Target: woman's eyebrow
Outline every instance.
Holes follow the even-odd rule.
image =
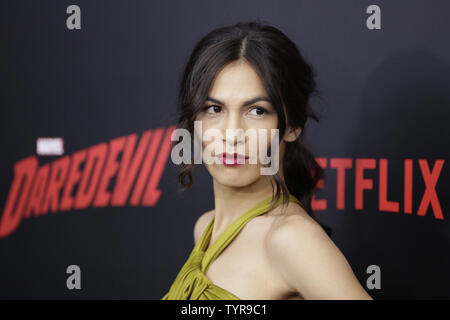
[[[271,103],[271,100],[268,98],[264,96],[258,96],[246,101],[241,105],[243,106],[247,106],[259,101],[265,101]],[[209,96],[205,99],[208,101],[209,101],[223,105],[225,105],[225,103],[224,103],[219,100]]]

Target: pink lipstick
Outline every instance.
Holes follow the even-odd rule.
[[[216,156],[218,157],[218,158],[223,165],[228,166],[238,166],[245,163],[246,161],[249,157],[247,156],[236,153],[232,154],[227,153],[223,153]],[[238,163],[238,159],[240,159],[239,162],[241,163]]]

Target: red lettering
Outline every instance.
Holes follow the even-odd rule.
[[[109,147],[109,151],[108,155],[100,182],[97,194],[93,204],[94,207],[103,207],[109,204],[111,196],[110,192],[107,190],[111,180],[118,170],[119,164],[117,160],[118,155],[123,149],[125,144],[126,138],[124,137],[120,137],[110,141]]]
[[[327,200],[325,199],[317,199],[314,193],[311,200],[311,206],[312,210],[326,210],[327,206]],[[326,168],[327,166],[327,158],[318,158],[318,157],[315,159],[321,168]],[[323,178],[318,180],[316,187],[318,189],[323,189],[325,184]]]
[[[157,128],[154,132],[146,155],[137,181],[132,195],[128,204],[132,206],[137,206],[140,202],[144,188],[148,179],[149,174],[154,160],[157,149],[161,141],[163,133],[163,128]]]
[[[72,155],[72,159],[71,164],[62,197],[60,205],[60,211],[66,211],[72,209],[73,203],[74,203],[74,199],[72,196],[73,189],[75,184],[79,182],[81,176],[81,172],[79,170],[80,164],[85,160],[87,153],[87,149],[82,149]]]
[[[45,195],[42,210],[43,215],[48,212],[50,206],[53,213],[57,212],[59,208],[59,194],[64,184],[70,162],[70,156],[65,156],[52,162],[50,176],[48,184],[47,191]]]
[[[364,179],[364,169],[376,169],[376,159],[356,159],[355,188],[355,210],[363,210],[363,194],[364,190],[373,190],[373,180],[369,179]]]
[[[124,206],[127,200],[138,171],[139,167],[141,164],[151,136],[152,132],[153,131],[149,130],[142,134],[138,147],[134,155],[133,154],[137,138],[137,134],[132,134],[128,136],[122,158],[111,201],[111,206]]]
[[[387,163],[388,163],[387,159],[380,159],[379,162],[379,211],[399,212],[399,203],[394,201],[387,200],[388,186],[388,174]]]
[[[24,218],[29,218],[32,212],[36,217],[42,213],[42,209],[43,201],[45,197],[45,193],[49,174],[50,170],[50,164],[45,164],[38,169],[36,176],[34,180],[28,203],[27,210],[25,211]]]
[[[103,167],[108,148],[107,143],[103,142],[93,146],[88,149],[88,154],[78,189],[76,194],[74,208],[77,209],[82,209],[87,207],[91,204],[93,197],[94,199],[96,189],[100,178],[101,171]]]
[[[167,129],[166,133],[161,146],[159,154],[153,169],[145,192],[142,201],[142,205],[147,206],[154,206],[161,194],[160,190],[156,189],[158,185],[162,175],[169,154],[171,150],[172,145],[171,136],[173,131],[175,130],[176,126],[172,126]]]
[[[346,169],[349,169],[353,167],[352,159],[348,158],[344,158],[338,159],[332,158],[330,161],[330,167],[336,169],[337,181],[337,187],[336,191],[337,191],[336,197],[337,205],[337,209],[345,209],[346,181]]]
[[[7,199],[0,223],[0,237],[5,237],[11,234],[18,226],[21,221],[26,200],[39,162],[35,156],[30,156],[15,163],[14,168],[14,177]]]
[[[418,210],[417,215],[421,216],[425,216],[427,209],[430,203],[432,205],[433,211],[435,218],[443,220],[444,219],[442,211],[436,192],[435,187],[444,163],[444,160],[436,160],[435,164],[431,173],[426,159],[419,159],[419,163],[422,173],[423,178],[425,183],[426,189],[423,196]]]
[[[413,181],[413,161],[410,159],[405,159],[404,164],[404,213],[407,214],[412,214],[412,203]]]

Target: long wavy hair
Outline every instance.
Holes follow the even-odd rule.
[[[282,160],[284,175],[284,182],[278,173],[271,176],[273,196],[272,206],[283,196],[283,206],[288,202],[288,193],[292,194],[300,200],[308,214],[317,221],[311,206],[311,201],[319,180],[324,178],[324,171],[316,161],[314,155],[302,143],[306,121],[310,117],[319,123],[319,118],[313,111],[310,104],[310,96],[316,92],[315,72],[302,55],[294,42],[289,39],[285,34],[275,27],[257,20],[249,22],[239,22],[231,26],[220,27],[211,31],[198,41],[193,50],[179,83],[178,94],[178,127],[188,130],[194,138],[194,121],[198,113],[201,112],[216,74],[227,64],[242,59],[251,64],[259,76],[268,95],[278,115],[279,138],[283,137],[288,124],[295,128],[302,128],[302,132],[297,140],[293,142],[286,142],[285,154]],[[178,181],[183,191],[191,187],[193,180],[192,175],[193,161],[189,164],[179,164]],[[332,231],[329,227],[319,223],[330,236]]]

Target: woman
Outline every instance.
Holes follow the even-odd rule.
[[[323,176],[323,171],[301,140],[307,118],[311,117],[318,121],[311,109],[309,98],[315,89],[313,70],[303,58],[295,44],[278,29],[257,21],[213,30],[198,42],[185,69],[180,85],[179,98],[180,109],[179,125],[200,139],[202,148],[214,146],[218,150],[231,150],[245,157],[244,163],[226,157],[222,153],[202,154],[202,158],[213,180],[215,208],[201,215],[195,224],[194,231],[195,246],[164,299],[372,299],[359,283],[346,259],[314,217],[311,207],[311,199],[317,183]],[[247,135],[226,136],[226,129],[256,130],[267,135],[258,136],[258,149],[250,149]],[[178,180],[183,186],[190,187],[192,183],[191,170],[194,164],[182,164]],[[270,151],[270,165],[277,161],[279,169],[272,175],[262,174],[262,169],[269,167],[259,152],[265,148]],[[222,134],[220,139],[206,139],[202,132],[216,130]],[[278,128],[277,140],[272,139],[271,132]],[[201,124],[201,133],[194,125],[195,121]]]

